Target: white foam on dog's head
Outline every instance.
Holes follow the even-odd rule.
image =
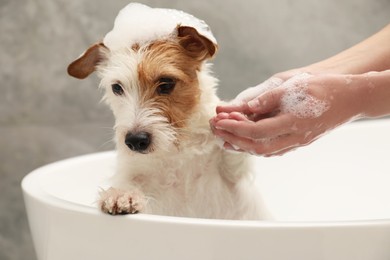
[[[152,41],[176,36],[176,29],[178,25],[194,27],[198,32],[198,33],[207,38],[215,44],[217,43],[208,25],[203,21],[185,12],[173,9],[153,8],[137,3],[131,3],[121,10],[115,20],[114,28],[104,37],[103,44],[111,50],[114,50],[126,47],[130,47],[136,44],[142,45]]]

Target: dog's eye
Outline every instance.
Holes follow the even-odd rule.
[[[176,82],[174,79],[170,78],[160,78],[158,82],[157,93],[160,95],[169,95],[173,90],[176,84]]]
[[[123,89],[121,85],[117,83],[110,85],[112,86],[112,90],[115,95],[122,95],[124,93]]]

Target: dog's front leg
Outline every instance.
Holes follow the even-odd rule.
[[[137,189],[125,190],[120,189],[111,187],[111,188],[101,191],[99,195],[100,195],[99,205],[100,209],[104,212],[112,215],[123,214],[133,214],[137,213],[142,212],[146,205],[146,201],[145,197],[143,193]]]
[[[223,174],[223,177],[227,179],[228,181],[232,183],[236,183],[240,181],[243,177],[248,176],[249,176],[251,169],[250,164],[250,159],[248,155],[243,153],[227,151],[224,151],[223,154],[222,162],[220,166],[220,170]]]

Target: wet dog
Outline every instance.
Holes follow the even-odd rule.
[[[164,215],[206,218],[231,219],[261,219],[264,215],[264,209],[260,197],[255,188],[248,155],[229,152],[220,147],[217,140],[210,131],[209,119],[214,116],[215,107],[219,102],[216,91],[217,80],[210,74],[210,65],[206,63],[217,52],[217,43],[207,25],[202,21],[188,14],[176,10],[151,8],[140,4],[130,4],[121,11],[116,19],[114,28],[102,41],[93,45],[68,67],[68,74],[82,80],[96,70],[101,80],[101,87],[105,89],[104,99],[112,110],[115,117],[115,138],[117,149],[117,171],[112,181],[112,187],[100,193],[100,207],[102,211],[111,214],[146,213]]]

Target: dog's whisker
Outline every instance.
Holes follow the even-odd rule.
[[[115,142],[111,137],[111,139],[103,143],[99,146],[99,149],[102,149],[106,146],[111,143],[114,144],[115,144]]]

